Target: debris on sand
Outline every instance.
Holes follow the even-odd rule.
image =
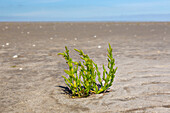
[[[18,55],[14,55],[13,58],[18,58]]]

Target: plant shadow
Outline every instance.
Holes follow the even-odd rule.
[[[72,91],[68,88],[70,87],[64,86],[60,86],[62,85],[58,86],[55,86],[61,88],[63,92],[63,93],[60,94],[65,94],[70,96],[71,98],[72,96]],[[109,88],[110,89],[109,87],[108,89],[102,92],[101,93],[105,94],[110,92]],[[84,98],[88,97],[88,96],[84,96],[80,98]],[[101,87],[98,83],[98,87],[101,88]],[[91,95],[95,94],[93,93],[92,92],[89,96]],[[82,87],[83,87],[83,86],[82,85]]]
[[[72,95],[72,91],[67,87],[63,86],[55,86],[61,88],[64,93],[60,93],[63,94],[67,94],[71,96]]]

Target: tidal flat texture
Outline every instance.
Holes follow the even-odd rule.
[[[163,23],[0,23],[0,112],[3,113],[83,113],[137,113],[168,113],[170,110],[170,23]],[[56,53],[63,52],[66,45],[69,48],[71,57],[76,61],[80,60],[78,54],[72,50],[75,48],[81,49],[93,59],[98,65],[101,72],[103,63],[107,67],[107,53],[108,43],[110,43],[113,49],[114,57],[116,61],[116,65],[118,68],[114,82],[110,88],[110,92],[100,94],[92,95],[87,98],[79,98],[73,99],[66,95],[63,90],[66,85],[61,75],[66,75],[63,70],[68,68],[63,58]]]

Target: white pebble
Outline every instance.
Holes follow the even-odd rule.
[[[19,70],[23,70],[23,68],[19,68]]]
[[[34,47],[37,45],[34,45],[36,44],[32,45]]]
[[[6,43],[6,45],[9,45],[9,43]]]
[[[77,40],[77,38],[74,39]]]
[[[94,35],[94,39],[95,38],[98,36]]]
[[[27,34],[30,34],[30,32],[27,32]]]
[[[53,38],[54,37],[49,38],[52,40]]]
[[[8,26],[5,26],[5,29],[8,29]]]
[[[40,30],[42,27],[43,26],[39,26]]]
[[[2,47],[5,47],[5,45],[2,45]]]
[[[13,58],[17,58],[18,56],[19,55],[14,55]]]
[[[100,44],[98,47],[99,48],[101,48]]]

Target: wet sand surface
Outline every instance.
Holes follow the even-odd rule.
[[[144,113],[142,112],[151,113],[168,113],[170,110],[170,23],[0,23],[0,112],[3,113],[79,113],[83,112],[88,113],[117,113],[122,112],[129,113],[133,112]],[[66,75],[63,70],[68,68],[63,58],[56,54],[64,51],[64,46],[68,46],[72,59],[78,61],[78,54],[72,50],[75,48],[81,49],[87,54],[99,65],[99,68],[102,72],[102,64],[107,65],[107,53],[108,43],[110,43],[113,49],[113,53],[116,61],[116,65],[118,68],[114,82],[110,88],[110,92],[89,96],[88,98],[72,99],[68,95],[64,94],[63,90],[64,89],[58,86],[66,86],[64,81],[61,75]]]

